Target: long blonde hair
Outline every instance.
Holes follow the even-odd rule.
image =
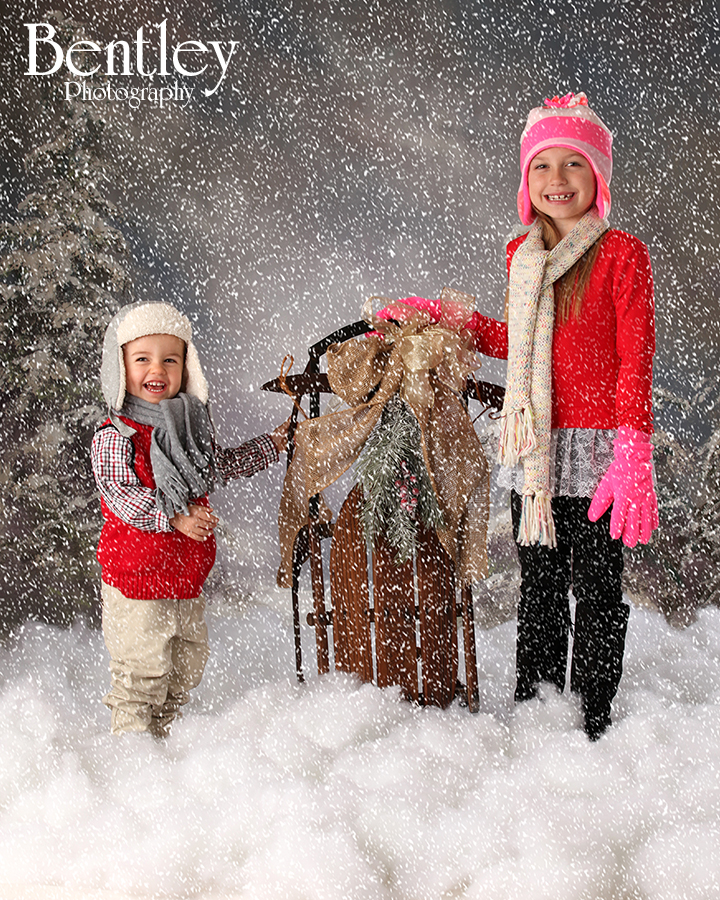
[[[571,318],[578,319],[580,314],[583,297],[603,241],[604,234],[586,252],[555,284],[556,318],[562,325]],[[535,209],[537,217],[541,223],[543,240],[547,249],[551,251],[561,240],[560,234],[551,218]]]

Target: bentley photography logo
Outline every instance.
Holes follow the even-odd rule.
[[[26,75],[45,76],[67,73],[67,79],[63,81],[65,99],[125,101],[134,110],[145,102],[162,107],[175,101],[185,108],[190,102],[196,87],[186,80],[201,76],[208,85],[201,89],[206,98],[215,95],[225,79],[239,41],[216,41],[184,40],[174,45],[169,39],[166,18],[161,23],[138,27],[134,40],[114,39],[104,46],[93,40],[86,39],[76,40],[65,49],[56,39],[58,30],[49,22],[24,23],[28,31],[28,69]],[[150,82],[141,86],[118,80],[138,76]],[[175,77],[173,83],[162,86],[153,83],[156,78],[169,79]]]

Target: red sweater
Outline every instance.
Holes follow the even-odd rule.
[[[97,556],[102,568],[102,580],[130,599],[191,599],[199,596],[205,581],[214,563],[216,552],[215,536],[211,535],[203,542],[195,541],[176,530],[152,532],[144,531],[125,522],[113,513],[105,502],[101,500],[104,523],[98,548]],[[130,438],[134,448],[134,469],[142,484],[152,489],[156,488],[150,458],[150,439],[153,428],[122,417],[136,431]],[[209,506],[207,497],[193,500],[196,505]]]
[[[653,285],[651,268],[647,247],[632,235],[614,229],[606,232],[583,297],[580,315],[554,327],[552,361],[552,427],[609,429],[624,425],[649,434],[653,431],[652,400],[652,364],[655,348]],[[506,359],[508,355],[507,324],[481,315],[474,318],[475,348],[485,355]],[[507,245],[507,263],[508,273],[514,252],[527,236],[523,235]]]

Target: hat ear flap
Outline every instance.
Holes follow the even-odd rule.
[[[519,218],[523,225],[527,226],[531,225],[535,218],[535,214],[530,199],[527,184],[527,172],[524,170],[521,184],[517,196],[517,206]]]
[[[124,352],[122,346],[118,346],[118,392],[117,401],[114,406],[114,408],[120,410],[123,405],[126,392],[126,371],[124,363]]]
[[[611,205],[611,197],[609,188],[603,176],[598,172],[596,172],[597,189],[596,202],[598,213],[601,218],[606,218],[610,211]]]
[[[191,340],[186,343],[185,370],[185,392],[196,397],[203,403],[207,403],[208,399],[208,386],[202,370],[197,352],[194,344]]]

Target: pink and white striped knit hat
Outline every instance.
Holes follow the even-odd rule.
[[[587,96],[583,93],[575,94],[571,92],[564,96],[545,100],[545,105],[531,110],[521,138],[520,162],[522,175],[518,196],[518,210],[522,223],[529,226],[535,218],[528,191],[528,171],[531,160],[545,148],[560,147],[577,151],[587,159],[594,173],[597,185],[596,204],[599,216],[604,219],[609,212],[611,204],[609,185],[612,173],[612,134],[600,119],[587,105]]]

